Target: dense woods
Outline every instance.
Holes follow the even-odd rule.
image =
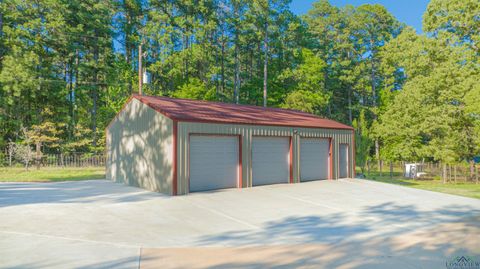
[[[324,0],[317,1],[308,13],[300,17],[289,11],[290,0],[149,0],[74,0],[3,0],[0,4],[0,149],[15,147],[20,151],[34,151],[38,153],[101,152],[104,146],[104,129],[130,95],[138,91],[139,46],[142,46],[143,67],[150,75],[151,81],[142,88],[146,94],[298,109],[343,122],[356,127],[357,163],[362,167],[367,160],[420,160],[454,162],[469,160],[480,153],[480,4],[477,0],[431,0],[423,18],[423,35],[401,23],[380,4],[337,7]]]

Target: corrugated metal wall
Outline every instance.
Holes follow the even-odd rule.
[[[132,99],[119,114],[107,129],[106,142],[107,161],[106,174],[107,179],[150,190],[170,194],[172,193],[173,166],[173,121],[142,103],[136,99]]]
[[[248,125],[220,124],[185,122],[178,122],[178,135],[177,144],[178,148],[177,155],[177,164],[178,172],[177,176],[178,184],[178,194],[183,194],[188,193],[189,163],[189,150],[188,143],[190,134],[212,134],[241,135],[242,139],[242,179],[243,187],[247,187],[252,186],[252,162],[251,158],[252,136],[289,136],[293,137],[292,141],[293,151],[293,176],[294,182],[299,182],[300,165],[299,167],[300,141],[300,137],[316,137],[333,138],[333,144],[332,156],[333,164],[333,178],[338,178],[338,155],[339,143],[344,143],[349,144],[349,163],[350,169],[349,174],[353,176],[353,161],[352,130],[343,130],[304,128]]]

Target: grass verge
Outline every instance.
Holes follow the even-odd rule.
[[[463,196],[473,198],[480,199],[480,184],[476,184],[475,182],[459,182],[455,183],[451,182],[444,184],[441,179],[409,179],[402,177],[401,172],[395,172],[392,178],[390,176],[388,171],[382,174],[381,176],[379,172],[371,172],[370,174],[366,175],[366,179],[381,182],[405,186],[420,189],[433,191]]]
[[[65,168],[53,168],[45,167],[38,170],[34,167],[30,168],[28,172],[23,168],[17,167],[10,168],[0,168],[0,182],[47,182],[70,181],[74,181],[92,179],[105,179],[105,168],[101,167],[94,167],[72,168],[71,167]]]

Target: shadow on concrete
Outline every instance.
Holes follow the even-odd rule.
[[[0,184],[0,207],[4,207],[31,204],[54,203],[87,203],[102,202],[102,200],[107,200],[111,202],[123,203],[128,202],[136,202],[161,197],[167,199],[169,196],[158,193],[146,191],[142,189],[125,186],[121,184],[117,184],[103,180],[94,180],[92,181],[64,182],[52,183],[4,183]]]
[[[261,249],[254,251],[259,258],[244,262],[234,258],[218,258],[221,262],[206,262],[208,268],[332,268],[340,267],[353,268],[444,268],[446,260],[454,255],[480,255],[480,210],[467,206],[452,206],[434,211],[423,211],[414,206],[397,205],[393,201],[379,205],[365,207],[361,214],[365,217],[354,221],[345,213],[330,214],[326,216],[293,216],[278,221],[270,222],[258,230],[228,232],[199,238],[198,245],[253,246],[285,246],[277,251],[267,251],[264,256]]]
[[[84,266],[77,267],[75,268],[81,269],[102,268],[138,268],[139,261],[139,257],[137,256],[130,256],[132,257],[128,257],[117,259],[94,263],[89,264]],[[148,261],[147,257],[146,260]]]
[[[344,214],[333,214],[327,217],[311,216],[288,217],[279,221],[269,222],[260,230],[254,231],[237,231],[204,237],[199,241],[199,245],[223,244],[232,245],[256,245],[286,243],[307,243],[330,242],[335,242],[343,239],[346,237],[370,231],[368,223],[357,225],[352,225],[340,224],[344,218]]]
[[[46,262],[37,262],[31,263],[15,264],[15,266],[9,267],[1,267],[4,268],[67,268],[87,269],[100,268],[138,268],[139,260],[139,256],[131,256],[129,257],[120,258],[114,259],[106,259],[103,261],[97,262],[93,262],[77,260],[73,257],[61,257],[57,260]],[[95,260],[102,257],[95,257],[94,254],[91,258]],[[149,258],[145,258],[145,261],[148,262]]]

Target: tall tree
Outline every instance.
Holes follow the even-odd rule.
[[[448,39],[449,44],[455,45],[458,44],[465,44],[479,55],[480,55],[480,21],[479,17],[480,9],[480,2],[476,0],[433,0],[429,2],[426,12],[423,17],[423,30],[431,34],[437,38]]]
[[[450,163],[470,158],[479,153],[479,146],[474,142],[478,140],[478,134],[473,130],[478,119],[467,111],[471,104],[469,100],[476,98],[477,87],[474,81],[480,79],[480,71],[474,62],[469,60],[472,56],[472,52],[453,46],[448,46],[441,40],[416,35],[412,29],[408,29],[390,44],[385,47],[385,55],[389,63],[395,63],[395,68],[403,73],[401,86],[389,101],[389,105],[381,117],[375,131],[384,141],[384,154],[396,159],[413,160],[424,158]]]

